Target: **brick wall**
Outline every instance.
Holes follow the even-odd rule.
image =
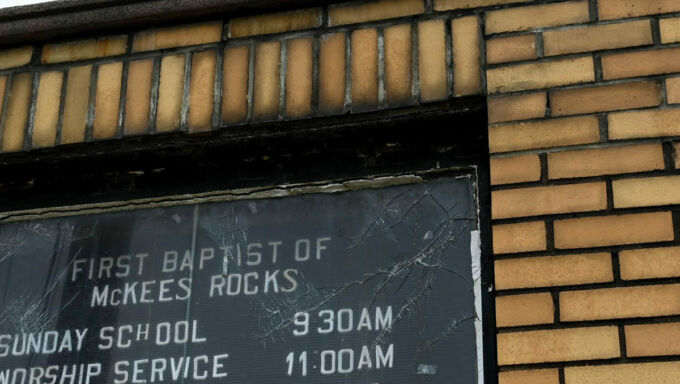
[[[680,0],[377,0],[363,1],[249,17],[211,20],[196,24],[130,31],[126,34],[7,49],[0,53],[0,150],[8,152],[137,135],[184,131],[188,134],[262,122],[354,113],[417,105],[474,95],[487,95],[489,116],[498,357],[501,384],[672,383],[680,377],[680,198],[680,107],[680,24]]]

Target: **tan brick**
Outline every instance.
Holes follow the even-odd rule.
[[[229,124],[239,123],[245,121],[247,117],[248,101],[249,64],[250,46],[239,46],[225,49],[224,57],[223,70],[222,118],[222,122]]]
[[[517,370],[500,372],[498,376],[499,380],[499,384],[559,384],[559,371],[556,369],[537,369],[535,370]]]
[[[487,63],[492,64],[526,60],[532,60],[537,57],[536,50],[536,36],[532,34],[491,39],[486,41],[486,55]]]
[[[519,3],[524,3],[532,0],[434,0],[434,9],[437,11],[442,11],[456,9],[462,9],[477,8],[497,5]]]
[[[453,46],[453,77],[454,97],[481,93],[481,65],[480,38],[481,32],[479,26],[479,19],[476,15],[466,17],[453,19],[451,23]]]
[[[128,72],[125,107],[125,112],[124,135],[136,135],[148,132],[149,126],[150,102],[152,83],[152,76],[154,63],[153,59],[130,61]]]
[[[606,80],[671,73],[676,72],[680,72],[680,48],[665,48],[624,53],[612,54],[602,56],[602,66],[603,76]]]
[[[588,1],[571,1],[560,3],[543,5],[525,6],[486,12],[486,34],[527,30],[542,27],[551,27],[569,24],[583,23],[589,21]]]
[[[644,356],[653,356],[676,355],[680,354],[680,323],[666,323],[662,324],[653,324],[633,325],[625,326],[626,352],[627,356],[635,357]]]
[[[412,60],[411,29],[410,24],[402,24],[390,27],[384,29],[385,53],[385,82],[386,100],[390,106],[396,106],[406,104],[410,102],[412,97],[412,83],[411,76],[412,68],[411,64]]]
[[[516,295],[496,297],[495,303],[496,317],[496,323],[497,327],[504,327],[554,323],[554,305],[551,293],[538,293],[536,294]]]
[[[659,20],[659,25],[661,37],[661,42],[664,44],[672,43],[680,41],[680,18],[664,18]]]
[[[1,115],[3,110],[4,98],[6,90],[7,82],[7,76],[0,76],[0,117]]]
[[[660,285],[612,288],[561,292],[559,300],[560,306],[560,316],[562,321],[581,321],[610,319],[675,315],[680,313],[680,285]]]
[[[614,206],[617,208],[654,206],[676,204],[680,204],[680,197],[677,193],[678,188],[680,188],[680,176],[664,176],[660,177],[652,177],[628,179],[616,180],[612,182],[613,186]]]
[[[280,48],[281,46],[279,41],[262,42],[256,46],[255,57],[254,80],[253,113],[254,120],[269,120],[277,118],[279,109],[280,89]]]
[[[313,53],[313,38],[302,38],[290,40],[287,44],[287,53],[288,57],[287,61],[286,86],[286,115],[290,117],[297,118],[311,115],[312,93]]]
[[[315,28],[321,26],[321,8],[311,8],[286,12],[260,15],[232,19],[229,23],[229,37],[234,38],[277,33],[306,29]]]
[[[500,190],[492,192],[492,218],[497,219],[561,213],[596,211],[605,209],[607,204],[607,196],[605,182],[586,183],[538,187]]]
[[[661,88],[658,82],[634,82],[629,83],[592,87],[550,91],[551,113],[555,116],[569,115],[638,108],[656,106],[661,103]]]
[[[653,44],[650,20],[641,20],[629,22],[592,26],[569,29],[550,31],[543,32],[544,46],[544,52],[546,56],[583,52],[588,52],[606,49],[612,49]]]
[[[517,123],[489,126],[489,148],[492,153],[515,151],[529,149],[557,147],[597,142],[600,140],[598,119],[594,116],[586,116],[573,118],[552,119],[536,122]]]
[[[656,383],[672,383],[676,381],[680,374],[680,363],[676,362],[660,362],[658,363],[622,364],[599,366],[569,367],[565,368],[565,384],[604,384],[608,383],[625,384]]]
[[[374,0],[374,1],[354,3],[351,2],[338,5],[331,5],[329,8],[329,22],[331,26],[350,24],[376,20],[380,20],[419,14],[424,12],[424,4],[423,0]]]
[[[6,106],[5,119],[2,134],[2,152],[19,151],[23,149],[29,114],[29,110],[31,103],[31,95],[33,86],[34,74],[30,73],[21,73],[13,75],[9,94]]]
[[[178,129],[180,124],[180,113],[183,100],[185,69],[186,56],[182,54],[163,57],[161,63],[159,85],[159,91],[156,122],[156,132],[164,132]]]
[[[680,247],[665,247],[661,248],[655,248],[628,250],[619,251],[619,258],[621,278],[625,280],[648,279],[675,277],[680,276]]]
[[[87,115],[88,112],[92,65],[76,67],[69,69],[68,75],[61,133],[61,144],[75,143],[84,141]]]
[[[33,51],[33,47],[29,46],[16,48],[3,50],[0,51],[0,70],[5,69],[19,67],[30,63],[32,56]]]
[[[351,86],[352,110],[361,110],[377,106],[378,98],[378,51],[377,40],[378,36],[377,29],[372,28],[370,29],[362,29],[353,31],[351,35],[351,48],[352,52],[351,61]]]
[[[214,110],[215,82],[217,62],[216,50],[208,50],[206,51],[194,53],[192,60],[190,87],[188,121],[189,132],[203,132],[212,130],[212,118]]]
[[[443,20],[430,20],[421,22],[418,25],[419,76],[421,100],[426,101],[445,99],[448,93],[447,78],[446,56],[445,27]]]
[[[523,182],[536,181],[540,180],[541,174],[541,167],[538,155],[526,155],[522,156],[499,158],[490,158],[491,178],[491,185],[509,184]]]
[[[546,250],[546,234],[545,223],[542,221],[524,223],[495,225],[493,227],[493,246],[495,254],[512,253]]]
[[[609,282],[613,281],[611,254],[607,253],[594,253],[592,254],[579,254],[560,256],[533,257],[514,259],[496,260],[494,264],[496,288],[500,290],[511,289],[562,286]]]
[[[54,146],[56,137],[63,80],[63,73],[60,71],[49,71],[41,74],[36,101],[33,130],[32,142],[32,146],[36,148]]]
[[[655,144],[632,145],[581,150],[557,152],[548,154],[548,174],[551,179],[594,176],[649,171],[653,170],[664,169],[663,151],[660,144]]]
[[[498,365],[507,365],[588,360],[615,358],[620,356],[618,328],[614,326],[577,328],[505,333],[497,335]]]
[[[110,36],[97,39],[93,39],[55,44],[44,45],[41,59],[43,63],[56,63],[80,60],[120,55],[125,53],[127,48],[127,36],[124,35],[120,36]]]
[[[325,35],[321,37],[320,42],[319,67],[319,97],[318,95],[319,110],[323,113],[338,113],[343,111],[345,101],[346,87],[345,69],[346,59],[346,45],[344,33],[334,33],[336,34]]]
[[[546,113],[546,107],[547,99],[546,92],[537,92],[533,93],[509,96],[493,97],[487,99],[488,115],[489,123],[493,123],[528,119],[539,118],[543,118]]]
[[[204,44],[220,42],[222,34],[222,21],[213,21],[204,23],[169,27],[149,30],[137,33],[134,37],[133,48],[133,52],[157,50],[169,48]]]
[[[653,242],[673,240],[672,216],[670,212],[657,212],[653,213],[632,214],[609,216],[591,217],[572,219],[558,220],[554,222],[555,240],[555,246],[560,249],[571,248],[580,248]]]
[[[598,0],[598,15],[601,20],[608,20],[658,14],[680,11],[680,4],[675,0],[655,0],[651,1],[647,0]]]
[[[676,142],[674,143],[673,144],[673,152],[674,166],[676,169],[680,168],[680,142]]]
[[[117,63],[101,64],[99,68],[95,104],[95,115],[92,136],[95,139],[104,139],[113,138],[116,134],[119,118],[119,112],[121,93],[121,87],[123,67],[122,61]]]
[[[666,96],[668,104],[676,104],[680,103],[680,77],[672,77],[674,78],[669,78],[665,80],[666,84]]]
[[[507,92],[545,88],[573,84],[585,83],[594,81],[594,66],[592,57],[588,56],[554,61],[546,61],[491,69],[487,71],[487,88],[490,93]]]
[[[613,113],[608,115],[608,128],[609,138],[614,140],[636,138],[680,135],[680,125],[676,123],[680,120],[680,109],[667,109],[663,110],[653,110],[633,111]]]

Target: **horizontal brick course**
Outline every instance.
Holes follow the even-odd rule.
[[[560,256],[533,257],[501,260],[497,260],[494,264],[496,288],[500,290],[560,286],[610,282],[613,278],[611,255],[607,253],[595,253],[591,254],[580,254]]]
[[[671,285],[657,285],[633,287],[625,287],[561,292],[559,297],[560,309],[560,317],[562,321],[581,321],[662,316],[675,315],[680,314],[680,285],[675,284]]]
[[[252,16],[232,19],[229,23],[229,37],[234,38],[277,33],[320,27],[321,23],[321,8],[312,8],[279,13]]]
[[[621,364],[597,366],[571,367],[565,368],[565,384],[604,384],[608,383],[625,384],[658,383],[674,383],[680,375],[680,362],[657,362],[655,363]]]
[[[546,235],[545,224],[541,221],[524,223],[497,225],[493,226],[493,243],[494,253],[500,254],[503,253],[511,253],[546,250]]]
[[[133,47],[133,52],[138,52],[203,44],[219,42],[222,37],[222,28],[223,26],[221,21],[216,21],[197,24],[175,26],[144,31],[138,33],[134,36]]]
[[[504,4],[523,3],[530,2],[533,0],[434,0],[434,6],[433,6],[436,11],[442,11],[456,9],[463,9],[474,8],[498,5]]]
[[[668,205],[673,204],[680,204],[680,196],[677,192],[680,188],[680,176],[664,176],[660,177],[652,177],[616,180],[612,182],[613,187],[614,205],[617,208]]]
[[[486,15],[486,33],[489,34],[505,32],[519,31],[542,27],[551,27],[569,24],[581,23],[589,21],[588,1],[568,1],[560,3],[541,5],[519,7],[493,11],[489,11]]]
[[[537,57],[536,46],[536,36],[532,34],[492,39],[486,41],[486,56],[488,64],[493,64],[535,59]]]
[[[600,19],[605,20],[633,17],[680,11],[680,4],[675,0],[655,0],[651,1],[647,0],[598,0],[598,14]]]
[[[504,371],[499,373],[499,384],[559,384],[559,373],[558,369],[536,369],[534,370],[522,370]]]
[[[653,110],[631,111],[613,113],[608,115],[608,128],[609,138],[614,140],[625,139],[650,137],[671,136],[680,135],[680,124],[676,124],[680,119],[680,109],[667,109],[663,110]]]
[[[649,20],[640,20],[638,21],[574,28],[544,32],[543,35],[545,56],[584,52],[588,52],[607,49],[612,49],[653,44],[651,25]]]
[[[652,248],[629,250],[624,250],[619,252],[619,258],[621,278],[625,280],[646,279],[676,277],[680,277],[680,247],[665,247],[661,248]]]
[[[661,37],[661,42],[664,44],[672,43],[680,41],[680,18],[664,18],[659,20],[660,33]]]
[[[621,146],[592,149],[557,152],[548,154],[548,170],[549,178],[553,179],[594,176],[625,173],[640,172],[663,169],[665,165],[661,143]]]
[[[488,114],[489,123],[494,123],[537,118],[541,118],[545,116],[546,112],[547,97],[546,92],[536,92],[527,94],[487,98]]]
[[[680,48],[665,48],[623,53],[610,54],[602,56],[602,66],[603,76],[605,80],[626,78],[680,72]]]
[[[680,354],[680,323],[651,324],[631,325],[625,326],[626,352],[627,356],[635,357],[650,356],[676,355]]]
[[[520,332],[504,333],[497,335],[498,355],[498,365],[506,365],[527,364],[616,358],[620,356],[618,328],[613,326],[595,327],[562,329]]]
[[[113,36],[95,39],[55,44],[44,45],[41,59],[43,63],[56,63],[119,55],[124,54],[127,48],[127,36]]]
[[[673,240],[674,236],[671,212],[655,212],[650,213],[590,217],[573,219],[558,220],[554,221],[555,240],[555,247],[560,249],[592,247],[666,241]]]
[[[33,47],[29,46],[24,46],[26,47],[12,48],[13,49],[0,50],[0,70],[18,67],[28,64],[31,60],[33,52]]]
[[[487,89],[489,93],[501,93],[552,87],[566,85],[592,82],[595,78],[593,58],[589,56],[584,57],[572,58],[562,60],[546,61],[496,68],[487,71]]]
[[[492,192],[492,218],[496,219],[539,215],[563,213],[605,210],[607,203],[607,196],[605,182],[596,182],[594,183],[587,183],[502,190]]]
[[[554,305],[551,293],[539,293],[534,294],[505,296],[497,297],[495,302],[496,318],[496,327],[502,327],[532,325],[554,323]]]
[[[501,158],[494,158],[490,159],[490,175],[492,185],[507,184],[523,182],[536,181],[540,180],[541,174],[541,167],[538,155],[527,155]]]
[[[376,20],[393,18],[420,14],[425,11],[424,4],[424,0],[375,0],[375,1],[355,3],[351,2],[329,6],[329,22],[331,26],[350,24]]]
[[[489,130],[489,148],[492,153],[515,151],[529,149],[546,148],[598,142],[600,139],[599,122],[596,116],[585,116],[572,118],[552,119],[534,122],[508,124],[491,126]]]
[[[634,82],[630,83],[560,90],[550,91],[551,113],[555,116],[559,116],[638,108],[656,106],[661,103],[661,88],[658,82]]]
[[[669,104],[676,104],[680,103],[680,77],[672,77],[674,78],[669,78],[665,80],[666,84],[666,99]]]

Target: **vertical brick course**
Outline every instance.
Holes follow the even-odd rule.
[[[25,72],[13,76],[8,97],[5,115],[5,120],[2,135],[2,152],[11,152],[18,151],[23,149],[29,114],[29,109],[31,102],[31,97],[34,74]]]
[[[56,138],[63,79],[63,73],[60,71],[43,72],[40,76],[35,112],[32,142],[32,146],[36,148],[54,146]]]

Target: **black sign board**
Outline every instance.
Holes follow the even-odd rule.
[[[288,196],[247,199],[13,222],[0,225],[0,384],[189,383],[281,384],[286,383],[398,383],[469,384],[482,382],[481,307],[479,272],[479,236],[475,184],[471,175],[423,181],[390,186],[366,184],[364,189],[330,187]]]

